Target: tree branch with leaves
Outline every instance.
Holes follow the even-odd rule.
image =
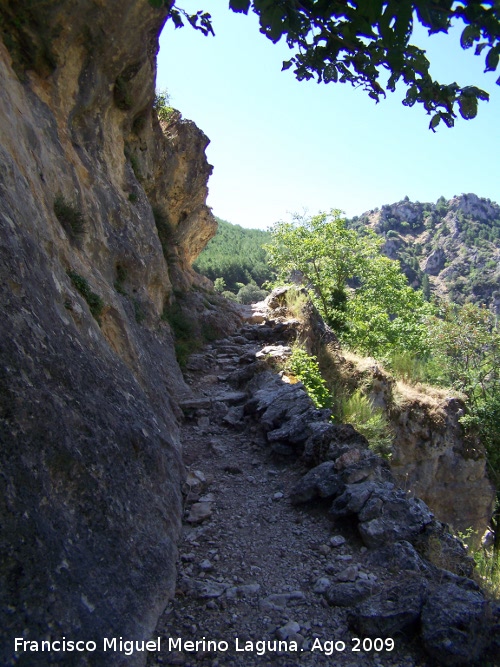
[[[363,0],[230,0],[229,7],[234,12],[248,14],[251,10],[258,15],[261,32],[275,44],[283,38],[293,53],[292,57],[283,63],[283,70],[292,69],[298,80],[316,79],[320,83],[349,83],[364,90],[377,102],[389,92],[394,92],[399,82],[407,88],[403,104],[410,107],[420,103],[431,118],[429,127],[434,131],[441,121],[451,128],[458,114],[468,121],[477,115],[479,101],[487,101],[490,94],[474,85],[442,84],[430,75],[430,64],[424,50],[411,43],[414,25],[418,23],[427,29],[430,35],[448,32],[454,23],[459,22],[463,25],[460,41],[462,49],[474,49],[475,55],[484,57],[485,72],[497,71],[500,57],[500,3],[496,0]],[[169,15],[177,29],[187,23],[207,36],[214,33],[210,14],[201,10],[191,15],[170,0],[148,0],[153,7],[169,6]],[[500,76],[496,82],[500,86]]]
[[[362,234],[348,228],[339,211],[334,210],[310,217],[295,216],[291,222],[278,222],[271,228],[272,240],[266,247],[270,263],[277,270],[278,282],[289,281],[294,272],[299,272],[303,283],[325,320],[336,332],[343,343],[368,354],[383,356],[395,350],[405,350],[424,355],[428,348],[427,320],[433,308],[426,302],[422,292],[411,289],[398,263],[380,254],[383,241],[368,229]]]

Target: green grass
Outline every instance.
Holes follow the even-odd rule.
[[[388,362],[391,371],[394,376],[407,382],[423,382],[425,379],[425,372],[424,363],[413,353],[406,351],[395,351],[391,356]]]
[[[384,364],[396,378],[400,379],[410,384],[423,383],[444,387],[451,387],[453,383],[446,365],[446,359],[441,358],[437,355],[428,357],[424,359],[420,358],[412,352],[404,351],[395,351],[389,357],[382,360]]]
[[[77,208],[71,204],[59,193],[55,198],[53,206],[55,215],[69,236],[72,241],[78,240],[85,232],[85,220],[82,213]]]
[[[360,390],[356,390],[351,396],[343,401],[342,406],[342,421],[350,424],[368,440],[370,449],[383,458],[390,458],[392,445],[392,436],[388,422],[382,409],[374,407],[373,402],[365,395]]]
[[[91,313],[98,323],[101,324],[100,320],[104,307],[104,303],[100,296],[92,291],[87,280],[83,277],[75,272],[68,270],[67,273],[73,285],[84,298],[88,305]]]
[[[286,304],[287,308],[291,315],[297,319],[301,320],[304,316],[304,310],[308,302],[308,296],[303,290],[299,290],[293,287],[291,287],[286,293]]]
[[[476,551],[472,551],[472,555],[476,564],[476,575],[479,580],[480,585],[485,589],[489,596],[500,601],[500,552],[489,549],[483,549],[481,548]]]
[[[476,565],[474,577],[490,598],[500,601],[500,551],[495,551],[494,547],[484,548],[481,546],[477,546],[477,532],[470,528],[463,532],[458,532],[458,536],[466,546],[470,556],[472,556]]]
[[[316,408],[320,409],[324,408],[331,407],[331,398],[326,383],[321,374],[316,357],[309,355],[305,350],[298,346],[295,346],[292,351],[292,355],[287,360],[284,365],[284,370],[302,383],[307,393],[313,402]]]
[[[181,368],[185,367],[189,356],[201,347],[202,342],[195,337],[192,322],[186,315],[177,301],[169,305],[165,305],[162,316],[163,320],[168,322],[171,328],[175,341],[175,349],[177,360]]]

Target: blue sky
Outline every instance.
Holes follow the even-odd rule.
[[[315,82],[297,82],[291,71],[281,72],[282,61],[291,55],[285,43],[274,45],[259,32],[257,17],[234,14],[220,2],[214,9],[209,1],[197,3],[183,3],[186,10],[203,8],[212,14],[216,37],[206,37],[189,27],[175,30],[169,21],[163,32],[158,63],[157,89],[169,89],[171,104],[196,123],[211,140],[206,156],[215,169],[209,183],[209,204],[217,216],[242,226],[264,228],[294,212],[310,212],[339,208],[350,217],[408,196],[413,200],[434,201],[439,197],[472,192],[500,203],[500,87],[494,84],[500,72],[483,74],[484,58],[474,57],[473,50],[463,51],[459,45],[460,30],[430,38],[420,29],[412,41],[426,50],[435,77],[443,83],[475,84],[490,92],[490,103],[480,103],[478,118],[467,122],[459,118],[452,130],[441,124],[435,134],[428,129],[429,118],[421,107],[402,107],[403,90],[389,95],[377,105],[362,91],[345,84],[319,85]]]

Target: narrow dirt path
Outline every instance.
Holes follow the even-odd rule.
[[[182,405],[187,418],[181,430],[186,470],[184,533],[179,555],[177,592],[160,621],[161,651],[150,656],[148,665],[220,666],[225,665],[274,665],[283,667],[333,665],[357,666],[429,667],[418,646],[405,644],[403,637],[381,637],[375,650],[371,639],[361,643],[348,628],[348,607],[330,606],[321,594],[334,581],[364,580],[374,585],[389,574],[364,565],[365,548],[350,525],[334,525],[321,506],[295,508],[289,501],[290,490],[306,470],[299,462],[285,463],[273,458],[258,423],[244,415],[242,403],[248,397],[228,382],[233,374],[242,370],[266,342],[259,342],[266,325],[246,324],[238,334],[212,344],[191,360],[186,376],[196,398]]]

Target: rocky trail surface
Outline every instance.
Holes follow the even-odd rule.
[[[189,359],[185,375],[195,398],[183,402],[182,439],[186,469],[184,531],[179,550],[177,591],[160,620],[156,634],[161,637],[161,650],[149,656],[148,667],[159,665],[209,666],[242,665],[305,667],[320,665],[423,667],[442,664],[472,664],[486,640],[470,637],[487,612],[485,600],[471,580],[437,568],[421,558],[407,538],[432,522],[418,504],[399,519],[406,525],[400,536],[391,523],[392,539],[386,540],[386,525],[380,540],[373,531],[374,509],[362,525],[366,528],[363,540],[359,492],[370,491],[376,502],[400,507],[386,465],[366,448],[363,438],[350,427],[332,426],[321,412],[310,405],[300,385],[286,385],[258,359],[265,347],[270,354],[285,355],[291,334],[286,322],[275,320],[272,327],[263,315],[247,312],[247,322],[237,334],[215,342]],[[332,428],[338,429],[335,457],[310,471],[312,450],[326,432],[332,441]],[[287,409],[280,402],[280,383],[286,391]],[[452,637],[457,623],[462,623],[462,638]],[[336,496],[337,512],[328,511]],[[412,520],[421,521],[412,533]],[[443,597],[428,604],[432,595]],[[457,650],[444,646],[456,642]],[[427,632],[426,649],[421,636]],[[429,645],[436,658],[429,658]]]

